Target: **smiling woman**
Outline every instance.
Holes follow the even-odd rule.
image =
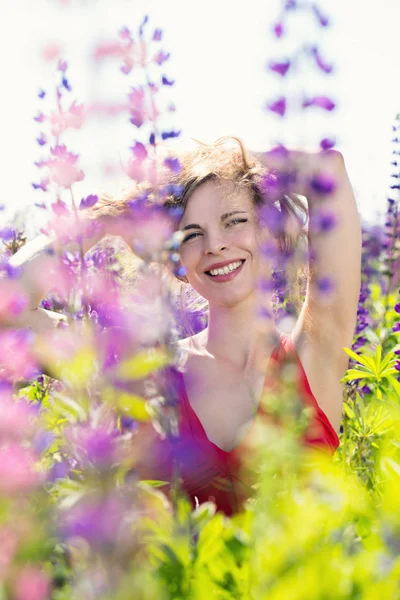
[[[151,424],[141,424],[137,432],[141,456],[136,463],[140,478],[171,481],[174,466],[179,463],[183,486],[194,503],[213,498],[218,509],[230,514],[240,509],[251,491],[251,482],[239,477],[240,465],[256,421],[263,412],[262,397],[277,378],[279,369],[289,362],[297,367],[294,382],[302,406],[311,408],[311,420],[301,439],[307,444],[333,454],[339,444],[338,438],[343,392],[340,381],[348,365],[339,352],[350,334],[357,307],[356,291],[360,267],[357,219],[352,219],[354,232],[338,229],[344,247],[354,240],[354,261],[346,260],[353,272],[354,291],[347,284],[346,321],[332,319],[336,305],[343,304],[335,295],[325,311],[315,292],[315,261],[308,277],[307,295],[303,303],[302,290],[298,293],[296,307],[300,314],[291,335],[280,331],[273,305],[274,275],[279,269],[288,271],[297,285],[296,273],[299,248],[313,234],[306,229],[308,210],[297,195],[304,192],[293,165],[269,167],[258,157],[247,152],[238,138],[222,138],[212,145],[199,144],[198,148],[181,156],[178,168],[171,169],[165,189],[169,192],[159,208],[175,214],[181,241],[179,251],[180,266],[175,273],[182,286],[194,291],[207,302],[207,326],[177,342],[180,364],[168,374],[178,392],[181,419],[178,443],[158,439]],[[326,152],[322,157],[327,172],[322,179],[310,177],[312,184],[320,195],[328,184],[340,209],[340,194],[346,195],[350,217],[353,209],[351,190],[340,155]],[[122,214],[133,200],[131,194],[121,202],[104,198],[95,207],[95,214]],[[148,188],[145,194],[136,191],[135,196],[149,201],[151,195]],[[301,162],[305,155],[297,150],[291,154]],[[338,175],[341,186],[331,185],[333,175]],[[288,282],[284,280],[283,296],[287,295]],[[283,391],[280,396],[282,405],[286,403]],[[271,163],[277,156],[268,156]]]

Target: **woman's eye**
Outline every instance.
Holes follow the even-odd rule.
[[[200,235],[200,232],[195,232],[189,235],[185,238],[183,239],[182,243],[184,243],[192,239],[193,239],[199,235]]]
[[[245,218],[234,218],[236,219],[232,219],[228,224],[228,226],[240,223],[245,223],[249,220]]]

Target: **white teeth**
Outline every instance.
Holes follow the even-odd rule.
[[[217,275],[222,275],[227,274],[240,267],[241,265],[244,261],[242,259],[241,261],[237,261],[225,266],[222,268],[214,269],[209,271],[210,274],[214,276]]]

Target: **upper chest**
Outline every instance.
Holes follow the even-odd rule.
[[[229,452],[236,447],[245,436],[255,418],[264,386],[265,373],[255,370],[246,376],[214,360],[203,357],[192,356],[187,359],[185,367],[184,382],[188,401],[191,408],[199,420],[209,440],[223,450]]]

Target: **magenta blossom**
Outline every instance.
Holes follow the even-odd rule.
[[[51,582],[50,577],[37,566],[29,565],[30,566],[25,566],[19,571],[14,588],[14,593],[13,598],[16,600],[47,600],[50,598],[51,588]]]
[[[27,492],[38,486],[41,482],[42,478],[39,472],[35,471],[35,456],[29,449],[23,448],[15,442],[8,445],[4,445],[0,447],[0,494],[11,494]]]
[[[99,196],[92,194],[85,197],[87,198],[82,198],[79,207],[80,210],[87,208],[93,207],[98,201],[98,197]]]
[[[273,61],[269,63],[268,68],[272,71],[284,77],[287,73],[291,65],[291,62],[288,58],[287,60],[280,62],[273,62]]]
[[[68,111],[55,112],[50,115],[51,133],[54,137],[59,137],[65,131],[69,129],[79,129],[82,127],[85,117],[85,110],[83,104],[77,105],[74,100]]]
[[[166,53],[162,51],[159,51],[153,58],[152,60],[160,66],[169,59],[170,55],[170,53]]]
[[[329,98],[325,96],[317,96],[308,100],[304,100],[302,105],[304,109],[310,106],[316,106],[328,111],[332,111],[335,107],[336,106],[334,102]]]
[[[53,158],[47,161],[47,165],[50,171],[50,177],[59,187],[70,188],[72,184],[84,180],[84,172],[76,166],[78,156],[68,151],[65,145],[57,145],[49,150]]]
[[[315,176],[310,179],[309,183],[312,189],[318,194],[323,195],[327,195],[332,194],[335,190],[337,186],[336,180],[333,176],[328,173],[324,173],[322,172]]]
[[[267,105],[268,110],[269,110],[277,114],[282,117],[284,116],[286,112],[287,106],[286,97],[282,97],[272,103]]]

